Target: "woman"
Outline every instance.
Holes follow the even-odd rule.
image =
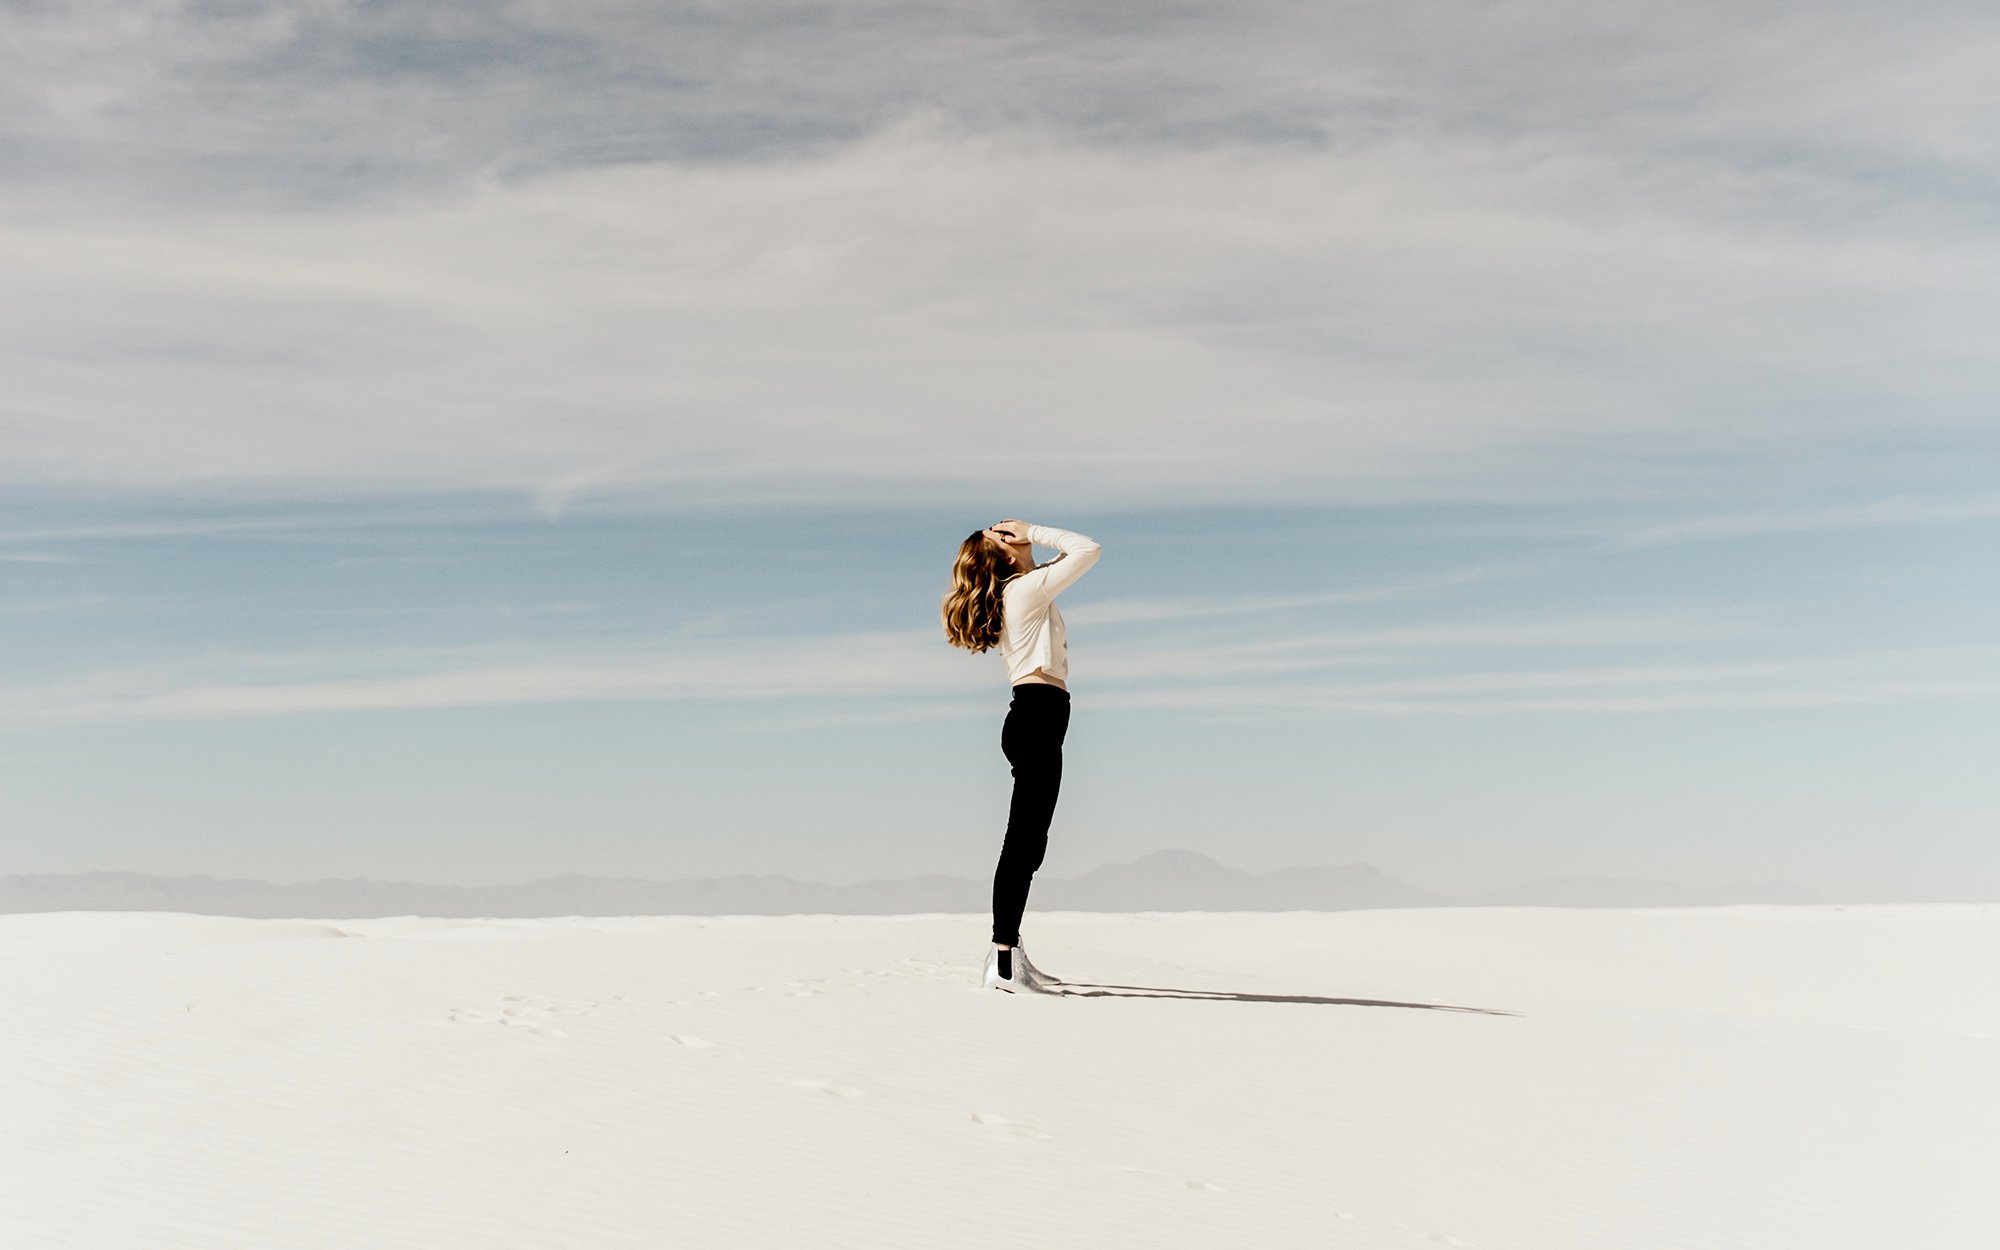
[[[1002,728],[1001,745],[1014,777],[1006,834],[993,885],[993,944],[981,977],[982,986],[1013,992],[1049,992],[1056,980],[1035,969],[1020,946],[1019,927],[1033,875],[1043,861],[1061,779],[1062,749],[1070,714],[1066,632],[1054,597],[1096,563],[1100,544],[1079,534],[1011,519],[969,535],[961,544],[953,569],[953,589],[944,596],[940,610],[949,643],[980,654],[997,645],[1006,665],[1013,696]],[[1037,543],[1062,553],[1046,564],[1034,564],[1031,547]]]

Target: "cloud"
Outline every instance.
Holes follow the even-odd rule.
[[[1493,699],[1420,699],[1359,696],[1337,687],[1272,690],[1213,689],[1172,694],[1113,693],[1100,700],[1099,707],[1253,712],[1261,718],[1282,712],[1319,717],[1349,715],[1424,716],[1505,716],[1527,714],[1603,715],[1904,704],[1986,698],[2000,691],[2000,682],[1937,682],[1933,683],[1861,683],[1833,689],[1766,689],[1716,688],[1632,694]]]
[[[106,594],[9,601],[0,601],[0,616],[21,616],[65,612],[99,605],[111,600]]]
[[[1375,586],[1303,594],[1215,596],[1183,595],[1159,598],[1131,597],[1087,602],[1065,612],[1065,620],[1094,624],[1159,621],[1263,614],[1320,607],[1399,600],[1462,585],[1505,578],[1546,568],[1552,561],[1511,561],[1442,572]]]
[[[1032,8],[563,5],[365,6],[329,2],[226,17],[178,4],[44,6],[5,14],[8,188],[0,193],[0,242],[11,276],[0,302],[1,482],[275,498],[408,491],[517,490],[550,519],[594,497],[696,502],[939,500],[1020,484],[1103,503],[1659,496],[1713,490],[1729,464],[1754,477],[1788,454],[1928,433],[1946,442],[1991,428],[1994,240],[1968,180],[1994,157],[1977,54],[2000,28],[1984,11],[1632,6],[1352,7],[1263,4],[1116,14]]]
[[[242,516],[225,515],[39,524],[27,529],[0,530],[0,544],[245,534],[280,536],[293,539],[309,539],[324,531],[371,527],[394,527],[515,518],[519,512],[494,509],[450,511],[439,506],[426,509],[395,512],[354,508]],[[63,556],[59,562],[69,562],[81,557]],[[29,558],[0,555],[0,559]]]
[[[1607,541],[1607,546],[1631,548],[1678,544],[1766,534],[1911,525],[1946,524],[2000,517],[2000,496],[1964,499],[1940,499],[1884,498],[1849,507],[1780,513],[1759,513],[1697,517],[1634,529]]]
[[[1108,708],[1258,709],[1316,715],[1630,711],[1937,701],[1991,695],[2000,685],[1978,677],[2000,653],[1992,646],[1920,647],[1694,662],[1653,658],[1680,644],[1736,637],[1755,630],[1725,617],[1591,613],[1565,617],[1303,632],[1216,646],[1125,639],[1094,663],[1092,704]],[[604,700],[731,700],[773,705],[773,715],[793,714],[801,703],[838,709],[857,702],[877,705],[869,715],[930,717],[999,691],[998,661],[951,650],[930,630],[877,631],[839,635],[720,637],[696,629],[664,643],[656,635],[552,644],[247,653],[212,649],[193,659],[94,673],[65,683],[0,691],[0,720],[17,723],[257,716],[344,710],[514,706]],[[1570,659],[1586,648],[1593,657],[1621,648],[1640,658],[1565,668],[1491,666],[1511,653],[1539,651]],[[1356,668],[1374,675],[1328,681],[1325,672]]]

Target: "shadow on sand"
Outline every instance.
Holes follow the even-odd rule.
[[[1507,1016],[1516,1016],[1520,1013],[1498,1009],[1387,1000],[1200,990],[1074,982],[1055,982],[1049,992],[1065,996],[1094,997],[1145,997],[1182,999],[1192,1001],[1218,1001],[1296,1003],[1421,1009]]]

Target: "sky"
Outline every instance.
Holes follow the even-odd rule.
[[[1784,879],[1847,901],[2000,900],[2000,630],[1991,554],[2000,525],[1996,79],[2000,13],[1969,4],[843,4],[120,4],[0,9],[0,873],[104,870],[497,884],[568,872],[663,878],[761,872],[825,881],[990,872],[1006,817],[1005,669],[945,644],[936,616],[958,540],[1005,517],[1081,531],[1104,545],[1102,562],[1064,594],[1074,710],[1047,871],[1061,876],[1179,846],[1248,870],[1361,861],[1436,890],[1493,889],[1548,875],[1643,876],[1701,886]]]

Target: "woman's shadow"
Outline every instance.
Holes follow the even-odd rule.
[[[1217,1001],[1295,1003],[1422,1009],[1508,1016],[1520,1014],[1500,1009],[1400,1001],[1317,996],[1198,990],[1061,981],[1051,980],[1046,992],[1066,996],[1089,997],[1141,997],[1181,999],[1191,1001]]]

